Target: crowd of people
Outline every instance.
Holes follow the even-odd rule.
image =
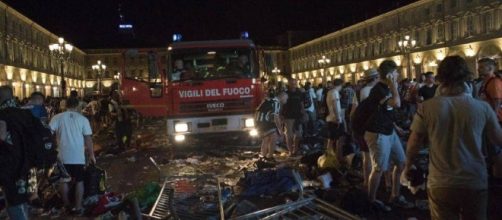
[[[478,61],[479,78],[475,79],[465,60],[458,56],[446,57],[439,65],[437,74],[426,72],[418,79],[403,79],[399,81],[398,67],[396,63],[390,60],[383,61],[378,68],[365,71],[363,79],[353,85],[340,79],[329,81],[315,88],[308,82],[300,87],[296,79],[288,79],[288,85],[272,83],[268,84],[269,95],[257,109],[256,124],[263,139],[262,146],[262,155],[265,159],[272,160],[276,144],[284,140],[290,156],[299,155],[302,140],[318,134],[325,138],[325,152],[331,152],[336,158],[336,164],[342,166],[348,163],[345,146],[353,146],[352,152],[362,155],[362,168],[363,186],[373,207],[383,211],[391,211],[393,207],[410,208],[414,205],[401,194],[400,178],[403,173],[408,179],[412,179],[413,172],[416,168],[414,164],[420,149],[427,148],[429,153],[429,164],[427,182],[430,211],[432,219],[487,219],[488,178],[502,178],[502,158],[502,76],[494,59],[484,58]],[[376,197],[382,177],[391,195],[387,203]],[[348,140],[355,144],[347,145]]]
[[[257,109],[255,121],[262,138],[261,155],[267,160],[273,160],[277,142],[283,140],[291,157],[302,155],[302,140],[321,135],[325,140],[325,151],[334,156],[336,166],[349,166],[348,152],[362,155],[362,184],[373,207],[383,211],[391,211],[393,207],[410,208],[414,206],[402,194],[400,178],[403,174],[408,178],[412,178],[416,158],[421,148],[428,148],[429,162],[427,182],[430,211],[432,219],[487,219],[488,178],[502,178],[502,77],[494,60],[487,58],[478,60],[479,78],[475,80],[464,59],[458,56],[449,56],[439,64],[437,73],[427,72],[418,79],[399,79],[398,65],[390,60],[382,61],[378,68],[365,71],[363,79],[354,85],[337,78],[315,88],[310,83],[300,86],[296,79],[288,79],[288,86],[281,84],[269,84],[268,95]],[[113,92],[108,96],[92,96],[81,98],[73,90],[68,98],[45,97],[41,92],[34,92],[29,99],[21,101],[14,97],[12,87],[0,86],[0,186],[7,201],[7,212],[11,219],[27,219],[27,205],[35,206],[37,200],[36,181],[37,171],[25,157],[34,142],[29,135],[40,124],[54,133],[58,150],[57,158],[66,177],[58,184],[65,210],[76,215],[82,215],[83,179],[85,165],[96,163],[93,146],[93,135],[113,125],[117,143],[117,151],[123,151],[129,147],[132,133],[131,113],[124,105],[118,92]],[[376,194],[383,178],[390,195],[387,203],[383,201]],[[71,188],[75,193],[70,197]],[[350,145],[355,149],[345,149]]]
[[[41,160],[48,159],[42,157],[49,157],[45,151],[38,149],[38,134],[44,131],[35,129],[42,128],[49,130],[49,138],[55,139],[58,168],[62,178],[58,184],[58,190],[64,205],[63,212],[78,216],[83,215],[84,176],[85,166],[96,163],[93,146],[93,135],[103,132],[114,126],[115,135],[117,142],[115,151],[124,151],[129,147],[132,133],[130,112],[123,104],[117,91],[112,92],[110,96],[88,96],[84,98],[79,97],[77,91],[71,91],[68,98],[45,97],[42,92],[33,92],[30,97],[21,101],[13,95],[13,89],[8,86],[0,86],[0,187],[7,203],[7,213],[10,218],[18,220],[28,219],[29,208],[35,208],[40,205],[40,199],[37,191],[38,187],[37,178],[46,174],[51,167],[38,167],[32,164],[30,155],[39,156]],[[52,146],[44,145],[48,149]]]

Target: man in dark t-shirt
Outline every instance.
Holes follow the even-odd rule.
[[[417,100],[420,102],[422,102],[434,97],[436,92],[437,86],[436,84],[435,86],[435,80],[434,76],[432,72],[428,72],[424,74],[426,78],[425,83],[425,85],[420,88],[418,92],[418,96],[419,96]]]
[[[380,81],[372,89],[367,99],[375,103],[375,113],[369,117],[364,138],[368,146],[372,163],[372,169],[369,177],[368,190],[369,198],[372,204],[376,208],[386,211],[392,210],[382,202],[376,199],[376,193],[379,186],[382,174],[390,168],[393,170],[392,177],[392,190],[390,200],[393,206],[403,208],[411,208],[412,204],[408,202],[400,193],[400,184],[399,179],[404,168],[405,156],[403,147],[395,129],[401,132],[400,128],[395,126],[394,113],[394,108],[399,108],[401,104],[400,95],[399,97],[397,79],[398,75],[396,63],[390,60],[386,60],[381,63],[379,67]],[[392,159],[393,167],[388,167]]]
[[[297,80],[293,79],[289,79],[289,87],[287,92],[288,98],[287,102],[282,109],[281,114],[285,118],[286,136],[286,141],[290,155],[293,155],[297,152],[302,134],[301,120],[305,112],[303,101],[304,99],[304,95],[298,88]]]

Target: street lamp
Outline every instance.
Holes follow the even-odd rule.
[[[398,41],[398,47],[400,51],[407,59],[407,71],[408,77],[411,77],[412,79],[411,70],[411,64],[410,51],[416,47],[416,40],[412,39],[411,39],[409,35],[405,35],[403,40]]]
[[[60,62],[61,78],[61,97],[66,97],[66,84],[64,70],[64,62],[70,59],[71,53],[73,49],[73,45],[69,44],[70,43],[65,42],[64,38],[60,37],[59,39],[58,37],[58,43],[54,43],[49,45],[49,48],[51,55],[55,57]]]
[[[274,67],[274,68],[271,72],[273,73],[272,76],[273,79],[277,81],[274,83],[278,83],[279,79],[278,75],[279,76],[281,72],[281,70],[276,67]]]
[[[323,55],[321,59],[318,60],[319,65],[324,68],[325,68],[330,65],[331,60],[325,56]],[[327,74],[325,69],[323,69],[323,83],[325,83]]]
[[[274,70],[273,68],[272,72],[274,75],[279,75],[281,72],[281,70],[276,67],[274,67]]]
[[[97,64],[93,65],[92,64],[92,69],[97,72],[98,76],[97,81],[98,86],[98,90],[99,94],[102,94],[102,88],[101,83],[102,75],[106,69],[106,65],[104,64],[99,60],[98,59]]]

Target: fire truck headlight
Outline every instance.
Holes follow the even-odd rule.
[[[250,136],[254,137],[258,136],[258,132],[257,129],[253,129],[249,132]]]
[[[183,142],[185,139],[185,135],[175,135],[174,139],[175,139],[176,142]]]
[[[246,128],[250,128],[255,126],[254,119],[250,118],[246,119],[245,120],[245,126]]]
[[[189,128],[188,124],[186,123],[176,123],[175,126],[175,132],[187,132]]]

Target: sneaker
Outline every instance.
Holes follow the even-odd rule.
[[[376,208],[376,209],[381,211],[388,212],[392,211],[391,207],[390,207],[386,205],[381,201],[377,200],[376,200],[371,203],[372,207]]]
[[[414,207],[414,204],[408,201],[404,198],[405,197],[401,195],[391,200],[391,202],[392,206],[407,209],[409,209]]]

